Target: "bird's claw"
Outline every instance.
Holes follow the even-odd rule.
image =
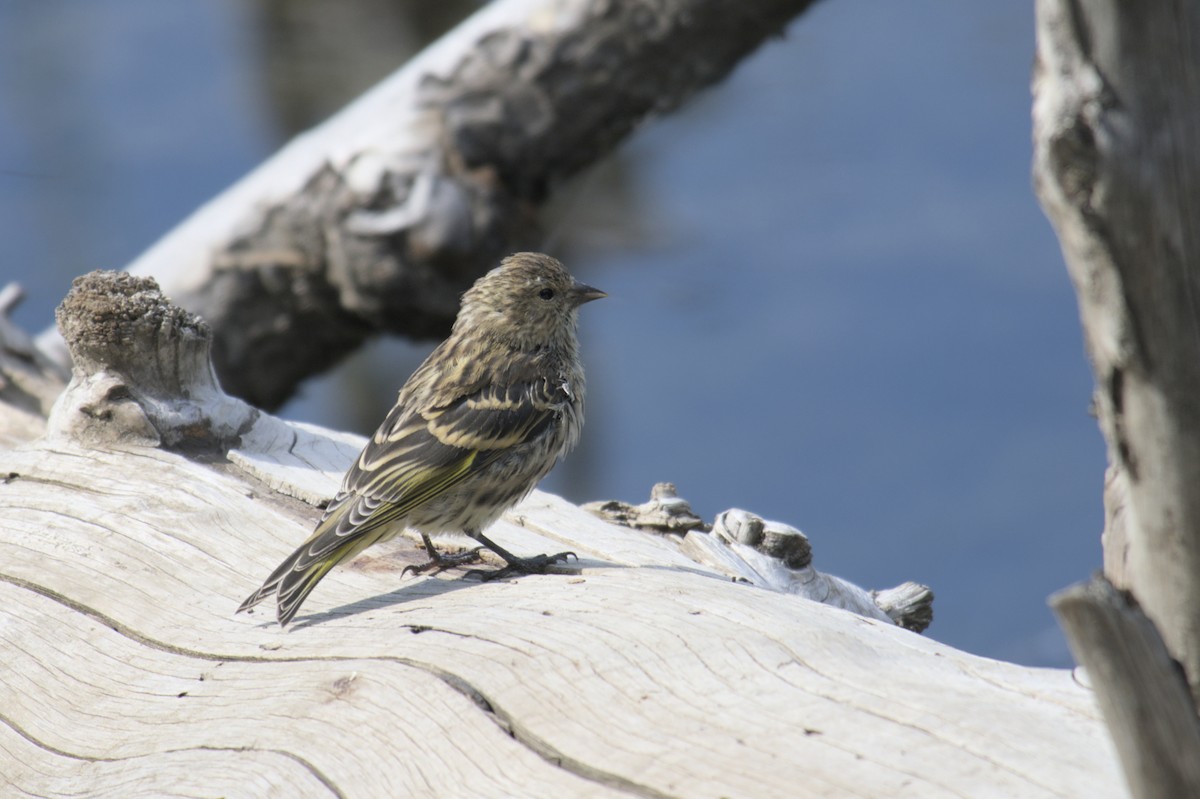
[[[466,572],[467,576],[478,576],[482,582],[486,582],[504,578],[516,574],[545,574],[550,566],[572,559],[579,560],[575,552],[566,551],[551,555],[545,554],[524,558],[515,558],[500,569],[492,570],[481,570],[473,569]]]
[[[431,570],[433,575],[457,566],[478,561],[482,547],[478,547],[465,552],[454,555],[447,555],[439,553],[431,557],[429,561],[422,564],[411,564],[402,569],[401,578],[411,572],[415,577]]]

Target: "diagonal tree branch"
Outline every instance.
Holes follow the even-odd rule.
[[[727,73],[814,0],[756,0],[739,4],[712,0],[500,0],[484,8],[326,123],[296,138],[278,154],[178,226],[130,266],[131,272],[155,277],[169,296],[207,321],[214,330],[214,358],[220,381],[232,393],[269,409],[284,403],[301,380],[330,366],[377,331],[431,338],[445,333],[455,313],[460,292],[505,253],[539,244],[538,209],[566,179],[611,151],[648,116],[668,112]]]

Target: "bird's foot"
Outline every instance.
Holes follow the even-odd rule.
[[[545,554],[525,558],[513,557],[507,561],[506,565],[500,569],[487,571],[472,569],[467,572],[467,576],[477,576],[484,582],[500,579],[517,574],[545,574],[551,566],[572,559],[579,560],[575,552],[565,551],[553,555]]]
[[[482,547],[478,547],[468,551],[453,555],[440,554],[434,550],[430,550],[430,560],[422,564],[407,565],[402,572],[402,577],[411,572],[414,575],[420,575],[430,571],[435,575],[454,567],[479,561]]]

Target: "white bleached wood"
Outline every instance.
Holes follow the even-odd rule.
[[[301,512],[231,466],[215,469],[154,448],[91,450],[43,442],[0,454],[0,471],[20,474],[0,487],[1,717],[55,757],[128,758],[129,769],[154,769],[166,753],[214,746],[288,754],[288,760],[263,758],[264,781],[285,786],[319,773],[345,795],[613,796],[1122,797],[1111,749],[1088,694],[1064,671],[1027,669],[967,655],[898,628],[804,600],[681,568],[667,556],[657,565],[646,545],[629,543],[610,558],[605,541],[654,537],[603,523],[542,493],[510,512],[498,539],[515,530],[555,530],[556,541],[578,541],[613,565],[637,557],[641,567],[580,563],[578,576],[546,575],[484,585],[451,573],[435,578],[401,578],[402,567],[423,555],[411,541],[372,551],[326,577],[291,630],[279,630],[269,613],[234,616],[238,601],[308,532],[319,511]],[[26,785],[62,785],[25,773]],[[0,757],[28,759],[7,743]],[[264,795],[257,788],[226,795]],[[330,493],[337,478],[321,477]]]
[[[496,724],[463,724],[460,720],[478,713],[473,700],[426,670],[383,657],[360,659],[314,654],[280,666],[253,653],[223,660],[206,653],[178,653],[137,641],[64,604],[18,586],[0,583],[0,601],[17,619],[0,630],[0,643],[6,653],[6,679],[0,682],[0,704],[9,720],[40,746],[87,758],[143,759],[149,768],[156,753],[216,749],[289,754],[289,760],[271,765],[271,786],[276,772],[289,779],[297,764],[319,782],[350,787],[362,795],[417,795],[440,783],[465,796],[611,795],[609,791],[554,767],[511,739]],[[254,795],[248,785],[240,794]]]
[[[289,799],[293,797],[337,797],[337,792],[289,754],[258,749],[243,751],[228,749],[191,749],[124,758],[94,760],[63,752],[54,752],[20,735],[7,723],[0,723],[0,760],[3,764],[5,796],[44,799],[77,799],[82,795],[125,797],[185,797],[198,799],[216,796],[253,796],[265,799]]]
[[[330,498],[329,484],[338,482],[348,466],[366,444],[366,438],[357,434],[329,431],[301,423],[286,423],[276,417],[264,416],[257,420],[248,433],[242,436],[241,444],[227,453],[229,460],[249,474],[261,480],[272,489],[314,505]]]
[[[795,527],[776,521],[766,520],[746,510],[732,509],[719,513],[711,527],[695,514],[687,501],[679,497],[672,483],[658,483],[652,489],[649,501],[636,505],[616,500],[587,503],[581,507],[596,517],[624,526],[657,534],[651,537],[662,550],[677,551],[695,564],[685,562],[679,565],[688,569],[699,565],[704,572],[719,574],[741,582],[801,596],[920,632],[927,628],[933,619],[933,594],[929,587],[910,582],[881,592],[871,592],[838,577],[817,571],[812,565],[812,548],[806,536]]]
[[[838,577],[820,572],[809,566],[799,569],[789,569],[777,560],[762,554],[746,545],[710,534],[692,532],[685,537],[684,550],[702,563],[715,563],[753,584],[798,595],[882,621],[891,621],[886,613],[877,606],[869,592]]]

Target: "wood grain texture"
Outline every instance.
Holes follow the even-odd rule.
[[[1089,694],[1064,671],[1029,669],[967,655],[891,625],[792,596],[738,583],[687,560],[658,537],[606,524],[549,495],[535,494],[493,528],[495,540],[524,552],[580,548],[576,571],[484,584],[451,573],[435,578],[401,578],[403,566],[424,557],[406,538],[367,553],[325,579],[292,629],[277,628],[268,613],[234,616],[237,603],[306,534],[319,512],[282,498],[231,463],[210,467],[158,449],[97,450],[41,442],[0,453],[0,471],[20,475],[0,487],[0,771],[28,795],[201,795],[803,797],[1111,797],[1124,795],[1110,746]],[[287,463],[286,448],[255,461]]]
[[[48,749],[44,743],[26,738],[7,721],[0,724],[0,758],[3,762],[4,796],[43,799],[77,799],[81,796],[152,796],[161,799],[198,799],[217,796],[298,797],[338,797],[341,792],[289,753],[262,750],[194,749],[171,751],[157,750],[150,755],[120,758],[94,759]]]

